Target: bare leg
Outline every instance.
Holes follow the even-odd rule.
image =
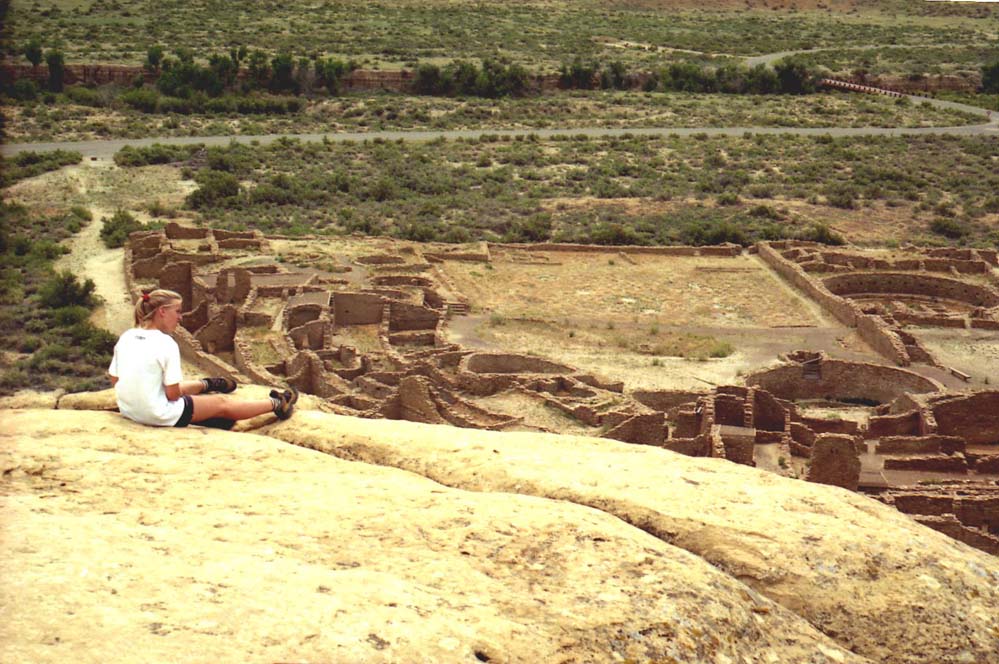
[[[190,395],[192,396],[201,394],[204,390],[204,383],[200,380],[189,380],[183,381],[179,384],[181,395]]]
[[[213,418],[225,418],[233,420],[239,420],[248,419],[263,414],[273,412],[274,407],[272,401],[268,399],[249,401],[237,401],[221,395],[197,395],[192,397],[193,405],[192,423],[196,423]]]

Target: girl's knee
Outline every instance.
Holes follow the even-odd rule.
[[[209,418],[216,417],[225,416],[228,406],[228,398],[220,395],[196,395],[192,397],[194,408],[192,420],[196,422]]]

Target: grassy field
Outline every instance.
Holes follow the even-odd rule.
[[[760,96],[592,91],[579,91],[533,97],[492,100],[471,98],[411,97],[393,94],[355,95],[310,102],[301,112],[287,115],[200,115],[148,114],[116,105],[96,107],[67,103],[54,104],[28,103],[5,107],[7,141],[18,142],[71,141],[105,138],[140,138],[149,136],[246,135],[399,129],[475,129],[613,127],[713,127],[722,126],[837,127],[883,126],[888,127],[947,126],[979,123],[982,118],[955,111],[934,109],[886,98],[834,92],[800,96]]]
[[[141,63],[147,47],[157,43],[173,48],[183,45],[203,54],[243,45],[272,51],[286,50],[298,55],[327,54],[351,58],[367,67],[397,67],[421,61],[443,62],[458,58],[505,58],[537,69],[554,68],[578,55],[650,67],[672,58],[692,56],[675,50],[709,54],[745,56],[797,49],[888,44],[963,46],[989,42],[999,26],[999,9],[974,7],[941,9],[916,6],[930,3],[883,2],[864,12],[794,11],[746,10],[745,3],[721,3],[720,11],[702,11],[659,2],[567,2],[563,0],[516,2],[457,0],[301,3],[255,2],[223,7],[210,0],[13,0],[3,32],[6,55],[20,57],[17,47],[36,36],[48,44],[62,44],[69,62]]]
[[[999,239],[999,170],[995,166],[999,137],[846,138],[778,136],[627,138],[596,139],[568,136],[544,141],[530,136],[520,140],[485,139],[412,143],[375,141],[359,143],[301,143],[286,139],[269,146],[235,146],[207,150],[208,168],[184,171],[199,184],[188,200],[208,224],[291,234],[357,232],[419,240],[465,241],[478,238],[520,241],[554,240],[620,244],[697,244],[806,236],[825,225],[853,240],[873,243],[912,242],[990,244]],[[141,163],[156,151],[159,162],[183,159],[187,149],[130,151],[120,163]]]

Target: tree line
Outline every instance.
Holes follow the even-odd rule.
[[[155,77],[155,91],[167,98],[189,100],[195,97],[196,104],[175,104],[166,110],[213,110],[202,99],[235,94],[244,95],[257,91],[288,95],[341,94],[343,78],[358,67],[356,62],[327,57],[296,57],[286,52],[270,54],[243,46],[221,53],[211,53],[199,61],[192,50],[183,46],[168,54],[161,45],[149,46],[143,68]],[[651,70],[633,71],[620,61],[602,62],[578,58],[561,66],[557,73],[557,84],[560,89],[604,89],[736,94],[805,94],[815,91],[821,73],[790,57],[769,66],[761,64],[753,67],[732,63],[716,66],[679,61]],[[412,91],[419,95],[497,97],[520,96],[538,93],[542,76],[519,65],[486,58],[480,64],[459,60],[443,66],[429,63],[418,64],[413,70]],[[59,49],[45,50],[37,37],[24,45],[23,54],[36,69],[44,60],[48,67],[47,90],[61,93],[65,77],[65,57]],[[982,66],[982,93],[999,92],[999,61]],[[132,94],[126,101],[140,110],[151,111],[160,106],[155,94]],[[26,89],[35,83],[17,81],[12,91],[15,97],[25,98]],[[146,78],[137,75],[133,88],[142,89]],[[285,106],[263,112],[295,112]]]

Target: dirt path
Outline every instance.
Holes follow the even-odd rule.
[[[132,306],[126,285],[123,261],[124,249],[107,249],[100,238],[101,218],[111,215],[112,211],[90,205],[89,209],[93,215],[93,220],[74,237],[70,245],[71,252],[58,260],[54,267],[59,270],[68,270],[82,279],[91,278],[96,285],[96,293],[103,299],[103,305],[96,309],[91,319],[94,324],[104,328],[117,335],[132,326]],[[77,193],[86,196],[98,175],[94,170],[108,167],[99,163],[70,167],[69,171],[79,183]]]

